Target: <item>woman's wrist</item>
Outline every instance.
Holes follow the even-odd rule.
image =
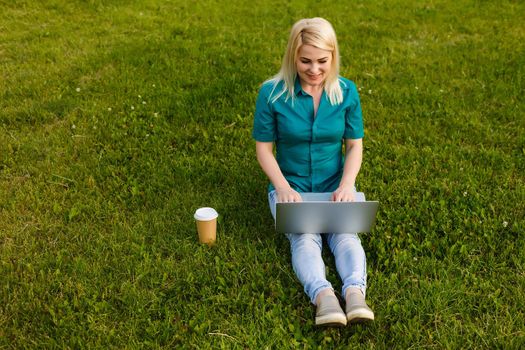
[[[279,192],[288,191],[292,189],[290,185],[284,185],[282,186],[274,186],[276,191]]]
[[[341,182],[339,186],[339,189],[343,190],[344,189],[351,189],[353,190],[355,186],[355,183],[353,182]]]

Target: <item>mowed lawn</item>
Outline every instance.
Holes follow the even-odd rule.
[[[159,1],[0,1],[0,348],[136,348],[337,349],[357,348],[516,349],[525,347],[525,25],[524,1],[306,1]],[[365,121],[364,160],[357,188],[381,203],[374,231],[361,237],[368,259],[368,300],[376,315],[375,323],[336,329],[318,329],[313,325],[315,311],[293,273],[287,239],[275,233],[266,198],[267,180],[256,162],[251,131],[255,101],[260,83],[278,71],[291,25],[299,18],[321,16],[332,22],[338,35],[342,60],[341,74],[358,84]],[[198,244],[193,213],[200,206],[213,206],[220,213],[217,244],[212,248]],[[341,287],[331,255],[325,250],[327,273],[337,290]]]

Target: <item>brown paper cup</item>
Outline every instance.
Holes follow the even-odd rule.
[[[216,238],[216,233],[217,221],[218,213],[213,208],[205,207],[204,208],[200,208],[195,212],[194,217],[196,221],[197,228],[199,240],[200,243],[211,245],[215,244]]]

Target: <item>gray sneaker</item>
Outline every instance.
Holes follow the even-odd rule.
[[[347,323],[347,318],[340,305],[339,301],[335,295],[327,295],[320,298],[316,311],[315,324],[318,326],[345,326]]]
[[[369,308],[365,301],[365,297],[359,288],[349,288],[346,294],[346,318],[349,323],[360,323],[374,320],[374,315],[373,311]]]

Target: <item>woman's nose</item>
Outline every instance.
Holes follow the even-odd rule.
[[[313,73],[317,73],[319,70],[319,66],[315,64],[313,64],[311,68],[311,72]]]

